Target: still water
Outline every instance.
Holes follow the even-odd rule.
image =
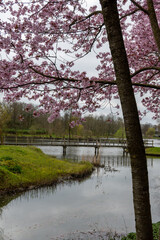
[[[86,232],[94,229],[99,230],[115,231],[119,233],[126,233],[134,231],[134,216],[132,200],[132,189],[130,163],[129,157],[123,156],[123,150],[116,148],[102,148],[100,151],[101,162],[105,163],[105,168],[96,169],[90,177],[80,182],[64,183],[57,186],[42,188],[36,190],[32,190],[18,196],[14,199],[4,200],[6,205],[0,208],[0,240],[48,240],[55,239],[59,236],[66,235],[71,232]],[[160,158],[148,158],[148,165],[153,222],[160,221]],[[80,148],[67,148],[67,157],[76,161],[88,159],[92,159],[94,155],[94,148]],[[62,147],[40,147],[46,153],[62,158]]]

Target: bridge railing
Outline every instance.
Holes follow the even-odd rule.
[[[88,145],[88,146],[91,145],[105,146],[112,145],[121,145],[126,144],[126,140],[116,139],[76,139],[64,139],[46,138],[33,137],[9,136],[5,136],[4,139],[4,144],[8,144],[33,145],[45,145],[43,144],[50,145],[72,145]]]
[[[11,136],[8,136],[4,137],[4,144],[8,144],[27,145],[45,145],[52,146],[56,145],[57,146],[64,146],[62,145],[73,146],[81,145],[88,146],[96,146],[100,147],[109,146],[115,146],[127,147],[127,143],[126,139],[107,139],[103,138],[95,139],[90,138],[86,139],[70,139],[60,138],[62,139],[49,138],[29,137]],[[145,139],[144,141],[145,147],[153,147],[154,145],[154,141],[150,139]]]

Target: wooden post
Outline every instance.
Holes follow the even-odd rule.
[[[63,151],[63,157],[67,156],[66,155],[66,149],[67,145],[66,147],[66,141],[64,137]],[[70,138],[69,141],[70,143]]]
[[[99,155],[99,148],[98,139],[96,142],[95,151],[95,155]]]
[[[97,155],[97,146],[95,146],[95,155]]]
[[[66,155],[66,150],[67,146],[65,145],[63,145],[63,157],[67,156]]]
[[[99,154],[99,145],[97,148],[97,157]]]

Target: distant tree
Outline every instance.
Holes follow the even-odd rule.
[[[73,132],[72,131],[73,136],[78,137],[84,137],[84,126],[81,124],[77,126],[72,130]]]
[[[29,129],[31,126],[33,122],[34,118],[33,111],[34,113],[35,107],[31,104],[29,104],[29,105],[23,102],[12,102],[14,103],[10,103],[8,106],[10,113],[11,117],[10,120],[7,125],[9,127],[7,128],[20,129]]]
[[[153,138],[153,137],[155,134],[155,128],[151,127],[147,130],[146,135],[148,137]]]
[[[7,124],[10,120],[11,117],[10,114],[8,106],[3,103],[0,103],[0,140],[2,145],[3,143],[3,135],[5,128]]]
[[[147,134],[148,129],[152,127],[152,124],[148,123],[144,124],[142,124],[141,127],[143,136],[146,137],[146,132]]]
[[[160,119],[158,119],[157,121],[158,125],[157,123],[157,129],[160,136]]]
[[[117,138],[123,139],[126,138],[125,130],[124,127],[120,127],[117,131],[114,136]]]

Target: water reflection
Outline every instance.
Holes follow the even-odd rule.
[[[30,191],[25,193],[9,202],[6,206],[2,208],[2,213],[0,219],[0,223],[3,240],[7,240],[7,237],[13,240],[26,240],[30,239],[39,240],[47,240],[55,238],[62,234],[66,235],[70,232],[74,232],[78,230],[86,232],[95,228],[115,231],[120,232],[127,232],[134,231],[134,217],[132,199],[132,186],[131,179],[130,160],[128,156],[124,156],[120,149],[104,149],[100,151],[100,155],[95,159],[93,149],[72,149],[68,149],[67,156],[75,161],[83,160],[97,160],[104,164],[104,168],[96,168],[91,177],[81,182],[65,182],[57,185]],[[153,159],[149,158],[148,163],[152,209],[153,221],[156,222],[160,220],[160,179],[159,175],[160,163],[160,159]],[[55,153],[53,149],[46,149],[46,153],[51,153]],[[60,156],[61,153],[57,151],[57,156]]]
[[[4,231],[1,227],[0,230],[0,240],[4,240],[6,237],[4,235]]]

